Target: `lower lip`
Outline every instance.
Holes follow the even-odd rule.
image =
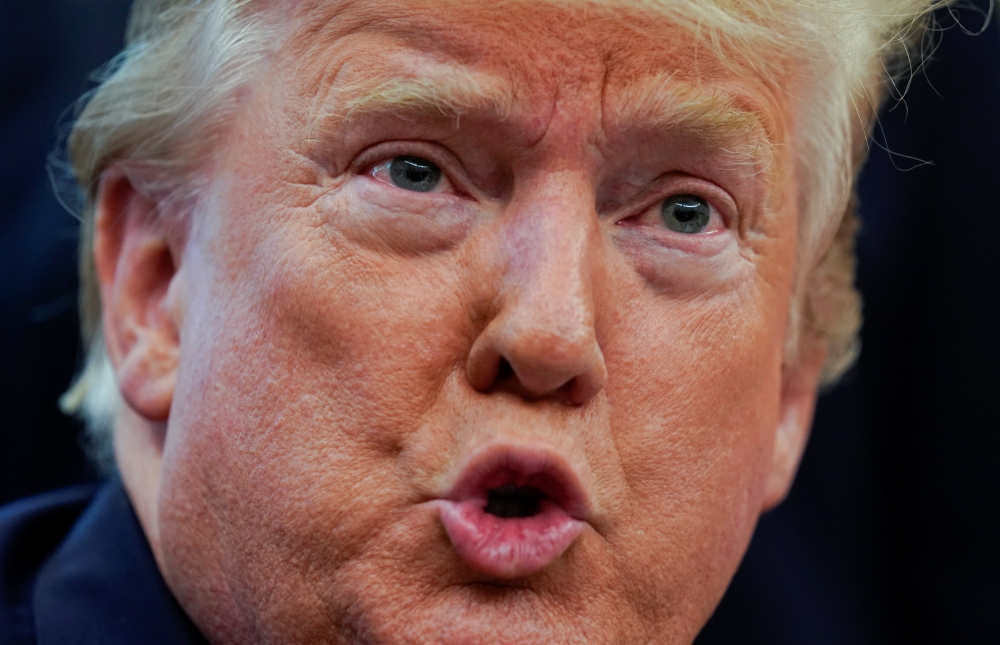
[[[496,577],[510,579],[538,573],[556,561],[568,548],[583,529],[585,523],[568,515],[562,507],[548,500],[542,501],[539,513],[527,518],[501,518],[483,511],[486,502],[479,500],[454,501],[438,500],[441,521],[457,553],[467,565],[479,572]]]

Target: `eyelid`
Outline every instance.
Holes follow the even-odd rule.
[[[415,192],[426,195],[437,194],[456,194],[453,183],[446,173],[441,168],[440,182],[431,189],[426,191],[411,191],[397,185],[388,177],[384,178],[380,176],[384,171],[387,175],[391,175],[391,167],[393,162],[401,157],[397,156],[391,159],[386,158],[375,164],[366,174],[381,182],[398,189],[405,190],[408,192]],[[436,166],[437,164],[429,160],[425,160]]]
[[[740,214],[735,200],[724,190],[711,182],[687,174],[670,174],[648,190],[632,203],[620,209],[620,213],[613,218],[617,224],[640,217],[661,204],[665,200],[673,196],[688,194],[703,198],[714,212],[718,213],[722,221],[723,228],[735,231],[738,229]]]
[[[462,165],[455,156],[441,146],[422,141],[393,141],[376,144],[361,152],[350,165],[354,174],[358,175],[371,176],[373,171],[381,165],[390,163],[397,156],[413,156],[426,159],[439,167],[443,177],[450,185],[454,195],[477,199],[477,194],[470,182],[466,181]],[[421,193],[426,195],[435,194],[448,194],[443,192],[436,193]],[[454,168],[462,169],[462,172],[454,172]]]

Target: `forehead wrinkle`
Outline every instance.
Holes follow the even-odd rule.
[[[708,92],[696,85],[677,79],[674,73],[664,73],[635,82],[616,92],[613,122],[619,125],[646,127],[666,131],[679,131],[695,137],[701,145],[718,149],[725,153],[730,165],[751,167],[755,174],[765,172],[773,160],[778,145],[769,134],[765,121],[757,111],[740,106],[737,96]]]

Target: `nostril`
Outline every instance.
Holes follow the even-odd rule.
[[[494,380],[494,384],[504,383],[514,375],[514,369],[506,358],[500,357],[497,368],[497,372]]]
[[[546,496],[540,491],[532,487],[520,487],[512,485],[505,485],[489,490],[485,512],[501,518],[521,518],[532,517],[540,512],[541,502]]]

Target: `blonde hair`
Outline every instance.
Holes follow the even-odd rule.
[[[667,15],[709,44],[719,56],[757,74],[772,75],[783,61],[807,62],[812,79],[807,96],[794,97],[803,106],[792,153],[800,191],[800,246],[785,361],[795,362],[804,337],[824,343],[827,353],[824,381],[832,382],[848,368],[857,353],[861,301],[854,287],[854,239],[857,226],[852,197],[853,182],[864,158],[868,130],[889,82],[914,70],[929,13],[948,0],[549,0],[568,4],[623,5]],[[73,173],[86,201],[82,214],[80,307],[83,336],[88,348],[87,364],[61,402],[64,410],[82,415],[87,422],[95,459],[111,467],[112,428],[122,401],[102,339],[100,294],[93,267],[92,245],[95,195],[101,174],[113,164],[138,178],[140,189],[159,199],[197,197],[198,171],[220,146],[224,127],[254,69],[276,45],[261,0],[135,0],[124,51],[107,66],[100,86],[86,98],[68,141]]]

